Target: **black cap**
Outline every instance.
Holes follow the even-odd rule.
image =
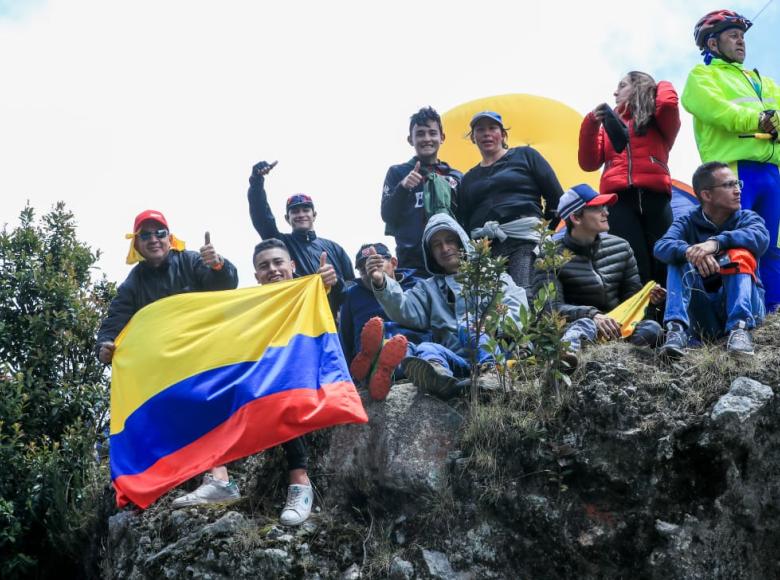
[[[386,245],[382,243],[369,243],[367,244],[363,244],[356,255],[355,262],[355,267],[358,268],[366,261],[369,255],[369,248],[373,247],[377,254],[382,256],[388,259],[393,257]]]

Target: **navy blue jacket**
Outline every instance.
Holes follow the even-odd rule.
[[[123,283],[119,286],[117,295],[112,301],[106,318],[102,323],[97,336],[98,345],[103,342],[112,342],[138,310],[155,301],[169,296],[188,292],[225,290],[234,289],[238,286],[238,275],[235,266],[224,258],[223,268],[216,272],[203,262],[198,252],[171,250],[164,262],[159,267],[152,267],[146,262],[141,262],[132,269]]]
[[[769,234],[763,218],[751,210],[737,210],[722,226],[717,226],[704,215],[703,210],[700,206],[688,214],[677,217],[664,236],[654,244],[654,257],[667,264],[681,264],[686,261],[685,253],[689,246],[704,242],[710,239],[717,240],[721,251],[736,248],[743,248],[751,252],[758,259],[768,250]]]
[[[470,236],[471,230],[483,226],[488,220],[504,223],[523,217],[543,217],[551,222],[551,228],[557,224],[557,206],[563,191],[553,169],[541,154],[531,147],[517,147],[508,150],[504,156],[490,166],[484,167],[478,165],[469,170],[463,177],[458,198],[458,220]],[[541,204],[544,198],[544,210]]]
[[[385,320],[384,331],[386,338],[399,334],[404,334],[414,344],[431,340],[431,333],[404,327],[390,320],[376,299],[372,290],[364,285],[362,280],[358,279],[356,284],[347,291],[346,298],[341,307],[339,329],[339,336],[348,364],[354,357],[360,349],[360,334],[363,327],[370,318],[380,316]],[[408,270],[396,269],[396,279],[405,291],[411,288],[421,279],[412,275],[414,271]]]
[[[381,202],[381,216],[386,225],[385,234],[394,236],[396,243],[396,254],[400,268],[416,270],[418,275],[428,276],[423,260],[421,243],[423,232],[428,220],[423,203],[424,180],[413,192],[401,186],[401,181],[413,170],[418,159],[414,156],[410,161],[390,167],[385,178]],[[457,191],[463,175],[444,162],[438,161],[433,167],[434,171],[448,181],[452,190],[451,212],[456,216],[457,204]],[[421,165],[421,172],[425,177],[430,168]]]
[[[343,248],[335,242],[317,236],[313,230],[283,233],[278,230],[274,216],[269,205],[264,187],[264,180],[262,176],[252,176],[248,195],[250,216],[253,224],[262,239],[277,238],[285,243],[296,266],[296,276],[310,275],[318,272],[321,254],[324,250],[327,254],[327,261],[333,265],[338,277],[337,283],[329,292],[329,300],[334,317],[344,299],[346,291],[355,277],[351,260]]]

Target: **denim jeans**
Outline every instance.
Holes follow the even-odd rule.
[[[460,378],[469,376],[470,372],[470,362],[439,343],[424,342],[417,345],[409,343],[407,352],[408,356],[412,356],[420,358],[427,361],[435,361],[441,363],[448,370],[450,375]]]
[[[582,341],[595,342],[597,338],[598,334],[596,323],[590,318],[582,318],[574,321],[565,328],[562,340],[570,343],[570,348],[574,350],[580,350]],[[628,342],[641,346],[645,346],[656,347],[663,332],[661,326],[656,322],[652,320],[644,320],[638,323],[633,333],[627,338]]]
[[[681,264],[670,264],[667,270],[667,295],[664,322],[676,321],[682,323],[694,336],[716,338],[722,336],[736,327],[739,322],[745,322],[747,329],[752,329],[763,320],[765,313],[763,288],[757,285],[750,274],[722,275],[722,285],[717,291],[709,293],[705,290],[699,272],[688,262]]]

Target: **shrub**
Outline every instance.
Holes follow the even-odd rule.
[[[0,577],[9,578],[25,576],[72,576],[78,574],[97,510],[94,504],[106,475],[96,459],[95,447],[108,416],[107,376],[94,354],[95,333],[114,293],[114,286],[104,280],[92,282],[92,269],[99,255],[77,239],[74,216],[60,203],[36,223],[33,209],[27,205],[21,212],[18,225],[10,230],[7,224],[0,233],[0,462],[4,468],[0,472]]]

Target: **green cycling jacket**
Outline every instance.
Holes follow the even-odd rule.
[[[717,161],[732,163],[741,160],[764,162],[780,165],[780,143],[752,138],[738,138],[742,134],[752,134],[760,132],[758,124],[761,111],[769,109],[780,110],[780,87],[769,78],[760,76],[756,71],[748,71],[740,63],[729,63],[714,57],[709,65],[701,64],[695,66],[689,74],[681,99],[683,106],[694,118],[694,134],[702,162]]]

